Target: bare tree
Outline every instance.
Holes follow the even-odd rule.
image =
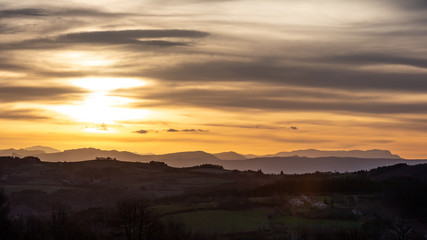
[[[125,235],[127,240],[142,240],[151,239],[151,235],[155,232],[156,229],[157,219],[153,212],[147,206],[144,201],[130,199],[132,200],[124,200],[117,202],[116,206],[117,214],[116,220],[117,220],[121,230],[123,231]]]

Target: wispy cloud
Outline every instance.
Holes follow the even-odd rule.
[[[18,109],[16,110],[12,110],[0,111],[0,119],[13,120],[45,120],[50,119],[49,115],[47,114],[41,114],[44,112],[38,109]]]
[[[142,46],[155,46],[159,47],[178,46],[186,46],[190,45],[190,42],[180,41],[173,41],[163,40],[161,39],[174,38],[189,39],[206,37],[208,34],[204,32],[189,30],[181,30],[172,29],[168,30],[132,30],[110,31],[79,32],[60,35],[50,38],[43,38],[27,40],[21,42],[5,44],[2,45],[4,49],[12,50],[13,49],[51,49],[68,47],[73,44],[108,45],[122,45],[138,49]],[[154,40],[141,40],[143,39],[156,39]]]
[[[208,132],[208,130],[198,129],[177,129],[171,128],[162,131],[154,130],[143,130],[143,129],[132,132],[135,133],[140,134],[155,133],[159,133],[163,132],[170,133],[180,133],[178,132],[187,133],[204,133]]]
[[[41,102],[48,103],[46,102],[56,103],[60,103],[66,101],[83,99],[84,95],[82,94],[87,93],[84,89],[69,87],[52,87],[30,86],[0,86],[0,101],[4,103],[7,102]]]
[[[425,80],[427,74],[415,73],[398,73],[376,72],[362,70],[343,68],[345,69],[315,66],[306,66],[284,65],[277,62],[261,62],[263,61],[252,62],[220,61],[222,62],[212,62],[185,64],[167,69],[163,71],[155,70],[146,73],[148,76],[166,81],[191,82],[199,82],[203,83],[214,82],[218,82],[230,80],[244,82],[250,82],[271,83],[286,86],[314,87],[347,90],[405,91],[427,92],[427,84]]]

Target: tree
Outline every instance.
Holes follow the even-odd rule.
[[[65,207],[60,204],[56,204],[56,205],[52,207],[51,211],[50,228],[51,233],[54,239],[57,240],[69,239],[72,237],[69,230],[70,226],[69,218]]]
[[[5,193],[3,188],[0,188],[0,235],[0,239],[10,239],[11,233],[11,222],[8,216],[10,211],[10,209],[8,199]]]
[[[118,221],[118,225],[126,237],[127,240],[142,240],[151,239],[151,236],[155,233],[157,229],[158,223],[157,219],[153,212],[150,210],[145,202],[140,200],[129,199],[131,200],[124,200],[117,202],[116,207],[116,220]]]

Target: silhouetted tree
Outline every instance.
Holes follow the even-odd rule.
[[[116,217],[117,223],[121,230],[125,235],[127,240],[138,240],[153,239],[149,237],[155,234],[158,226],[158,222],[156,217],[153,212],[150,210],[145,202],[141,200],[129,199],[131,200],[124,200],[117,202],[116,207]]]
[[[46,222],[35,216],[31,216],[29,217],[21,220],[21,224],[20,224],[18,232],[20,233],[20,239],[31,240],[42,240],[49,239],[49,235],[48,226]]]
[[[70,232],[68,228],[70,227],[70,225],[67,212],[64,206],[59,205],[57,206],[52,207],[51,213],[50,230],[52,235],[55,240],[59,240],[70,239],[71,236],[67,236]]]
[[[0,239],[10,239],[11,237],[11,222],[9,218],[8,217],[10,209],[8,200],[3,188],[0,188]]]

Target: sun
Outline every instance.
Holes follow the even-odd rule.
[[[138,109],[126,107],[129,104],[136,101],[130,98],[120,97],[111,95],[111,91],[118,89],[124,89],[128,88],[141,87],[147,85],[144,81],[135,79],[119,78],[85,78],[81,79],[76,79],[71,81],[72,85],[87,89],[89,92],[83,101],[75,104],[54,107],[54,110],[66,115],[78,122],[98,124],[114,124],[120,121],[140,119],[143,119],[149,115],[149,111],[144,109]],[[85,132],[101,132],[99,131],[93,131],[86,129]]]

